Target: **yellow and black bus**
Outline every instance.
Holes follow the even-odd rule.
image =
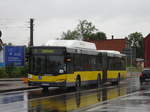
[[[126,57],[125,55],[120,53],[121,52],[116,51],[100,50],[99,52],[101,53],[103,69],[103,79],[104,81],[102,82],[109,82],[113,83],[118,84],[121,80],[126,79]]]
[[[98,87],[102,85],[104,83],[108,81],[118,84],[118,82],[122,79],[126,78],[125,61],[125,56],[118,53],[113,53],[105,51],[100,51],[96,50],[95,46],[91,43],[73,40],[56,40],[55,42],[53,41],[49,43],[53,45],[39,46],[37,46],[30,48],[30,59],[29,63],[30,67],[28,78],[29,85],[40,86],[44,88],[51,87],[69,87],[73,86],[77,88],[81,88],[79,87],[83,85],[93,84],[97,84]],[[58,43],[60,42],[61,44]]]

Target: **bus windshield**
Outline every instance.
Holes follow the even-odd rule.
[[[44,74],[55,75],[63,73],[66,71],[64,61],[64,56],[58,55],[45,55],[47,56],[43,55],[35,55],[32,57],[32,61],[31,63],[32,67],[31,72],[36,75],[40,74],[40,75]]]

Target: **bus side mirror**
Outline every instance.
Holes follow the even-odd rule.
[[[71,58],[70,53],[67,53],[65,58],[65,62],[71,62]]]
[[[65,62],[71,62],[71,57],[66,57],[65,60]]]
[[[67,54],[65,58],[65,62],[71,62],[71,58],[70,54]]]

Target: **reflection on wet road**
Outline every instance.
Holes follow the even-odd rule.
[[[87,111],[88,112],[94,112],[92,111],[97,112],[150,112],[150,106],[149,108],[150,102],[150,90],[144,90],[131,94],[128,96],[123,97],[109,102],[106,104],[98,105],[94,107],[92,107],[88,109],[82,110],[83,112]]]
[[[46,111],[50,110],[53,111],[66,111],[75,110],[79,108],[85,107],[96,103],[110,99],[115,98],[119,96],[125,95],[127,92],[127,88],[125,87],[121,88],[116,88],[108,89],[106,88],[102,90],[98,90],[85,92],[81,92],[79,91],[75,93],[71,94],[70,95],[66,94],[60,96],[40,99],[31,100],[29,103],[30,108],[29,112],[33,112],[35,111],[42,112],[43,110]]]
[[[91,89],[79,91],[64,92],[64,93],[61,91],[63,90],[59,90],[49,91],[49,93],[45,94],[40,91],[42,90],[27,91],[25,92],[15,93],[1,94],[0,97],[0,112],[56,112],[77,110],[94,104],[104,101],[116,98],[120,96],[123,96],[130,93],[135,92],[141,89],[143,89],[142,90],[150,88],[148,86],[144,86],[140,87],[138,78],[136,76],[135,78],[131,78],[126,81],[123,82],[120,86],[116,86],[106,87],[102,89]],[[59,93],[63,93],[63,94],[60,95]]]

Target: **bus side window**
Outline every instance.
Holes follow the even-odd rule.
[[[83,71],[88,71],[88,55],[84,55],[86,54],[82,55],[82,61]]]
[[[79,71],[80,69],[80,55],[78,54],[74,54],[74,67],[75,71]]]
[[[65,60],[66,64],[67,69],[66,67],[67,71],[66,69],[67,73],[73,73],[74,69],[74,59],[73,58],[74,54],[70,54],[69,57],[68,56],[66,62]]]

